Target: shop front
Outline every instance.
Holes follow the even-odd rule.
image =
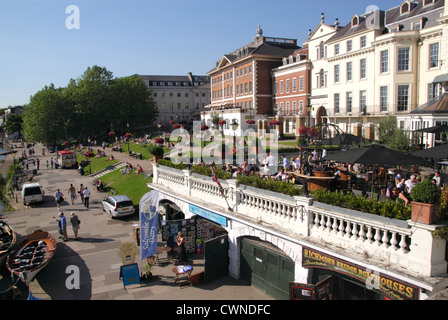
[[[350,262],[307,247],[302,247],[302,267],[312,269],[311,284],[293,283],[290,284],[291,300],[324,300],[328,299],[335,300],[419,300],[419,291],[418,287],[404,281]]]

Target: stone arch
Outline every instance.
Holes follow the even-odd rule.
[[[319,107],[318,108],[316,114],[316,123],[314,124],[318,125],[323,123],[327,123],[327,117],[326,119],[327,113],[325,107],[321,106]]]

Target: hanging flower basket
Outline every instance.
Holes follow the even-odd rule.
[[[218,125],[222,125],[226,124],[226,121],[224,120],[220,120],[219,122],[218,120]]]
[[[281,123],[281,121],[275,120],[270,120],[269,123],[269,125],[280,125]]]
[[[249,120],[247,120],[246,123],[250,125],[251,125],[255,124],[255,120],[251,119]]]
[[[126,133],[124,136],[125,139],[129,139],[129,138],[133,137],[133,134],[129,133]]]
[[[173,127],[174,129],[178,129],[182,127],[182,125],[180,124],[174,124]]]
[[[155,143],[159,145],[162,145],[164,143],[164,139],[160,137],[158,137],[154,139]]]
[[[113,131],[111,131],[107,134],[111,137],[113,137],[117,134]]]
[[[175,123],[174,119],[173,121],[172,119],[169,123],[172,125],[176,124]]]
[[[200,131],[205,131],[209,129],[210,128],[206,125],[201,125],[200,129],[202,130]]]
[[[65,146],[69,146],[71,143],[68,141],[66,141],[62,144]]]

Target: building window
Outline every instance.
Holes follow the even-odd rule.
[[[340,79],[340,67],[339,65],[335,65],[334,68],[334,81],[335,83],[339,83]]]
[[[380,89],[380,111],[383,112],[387,112],[388,110],[387,103],[388,105],[388,87],[386,86],[381,86]]]
[[[434,0],[424,0],[424,5],[423,3],[424,6],[434,3]]]
[[[290,102],[286,102],[286,108],[285,112],[286,116],[289,116],[290,114],[290,109],[289,111],[290,107]]]
[[[351,81],[352,79],[352,62],[348,62],[347,65],[347,81]]]
[[[407,2],[404,2],[401,6],[401,14],[404,14],[409,12],[410,10],[410,3],[406,1]]]
[[[438,67],[439,65],[439,43],[434,43],[429,45],[429,53],[430,59],[429,64],[430,68]]]
[[[399,48],[398,53],[398,71],[407,71],[409,70],[410,54],[410,48]]]
[[[359,39],[361,40],[360,45],[361,48],[365,48],[367,45],[367,41],[366,36],[363,36]]]
[[[381,73],[387,73],[388,71],[389,59],[388,50],[383,50],[385,51],[381,51],[381,69]]]
[[[346,95],[346,111],[347,113],[351,113],[352,111],[352,92],[347,92]]]
[[[290,79],[287,79],[286,82],[286,93],[289,93],[290,91]]]
[[[325,57],[325,48],[323,40],[320,44],[319,49],[319,58],[322,59]]]
[[[297,115],[297,102],[295,101],[293,101],[293,106],[292,115],[295,116]]]
[[[280,94],[283,94],[283,80],[281,80],[280,83]]]
[[[361,90],[363,91],[360,91],[360,112],[365,114],[366,112],[366,96],[367,94],[365,90]]]
[[[406,111],[408,110],[409,100],[409,85],[398,85],[397,104],[397,111]]]
[[[412,24],[412,30],[421,30],[421,24],[422,26],[421,20],[417,20],[419,21],[414,21]]]
[[[249,83],[249,92],[252,92],[253,90],[253,85],[251,80]]]
[[[360,62],[360,77],[361,79],[365,79],[366,77],[366,59],[361,59]]]
[[[280,108],[278,109],[278,113],[279,115],[283,115],[284,105],[283,103],[280,103]]]
[[[339,93],[335,93],[337,94],[334,94],[334,113],[339,113],[340,111],[340,97]]]
[[[302,75],[299,79],[299,91],[304,91],[304,78]]]
[[[429,101],[440,98],[439,97],[441,92],[441,84],[439,83],[432,83],[428,84],[428,101]]]
[[[304,112],[304,103],[303,101],[299,101],[299,114],[303,114]]]
[[[297,91],[297,78],[293,78],[293,82],[292,82],[293,84],[292,91],[295,92]]]
[[[323,69],[322,68],[319,74],[319,87],[325,87],[325,74]]]
[[[352,50],[352,40],[348,40],[347,43],[347,52],[353,51]]]
[[[277,94],[278,85],[277,80],[274,84],[274,94]]]
[[[340,45],[339,44],[335,44],[334,49],[334,54],[337,55],[339,54],[340,50]]]

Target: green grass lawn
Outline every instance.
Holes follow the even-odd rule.
[[[145,193],[152,191],[147,187],[147,183],[152,183],[152,178],[146,178],[144,174],[137,175],[133,173],[127,174],[122,174],[120,169],[118,169],[105,175],[100,178],[106,186],[110,183],[110,188],[114,190],[118,194],[124,194],[128,196],[133,202],[136,207],[139,203],[141,198]]]
[[[110,161],[108,157],[102,157],[100,158],[95,157],[91,158],[91,172],[92,174],[102,170],[109,166],[113,165],[119,162],[118,160],[114,160]],[[82,163],[81,162],[86,160],[86,158],[84,155],[85,150],[82,151],[84,152],[77,154],[77,159],[78,163]],[[90,174],[89,167],[90,166],[88,166],[84,168],[85,175],[86,174]]]

